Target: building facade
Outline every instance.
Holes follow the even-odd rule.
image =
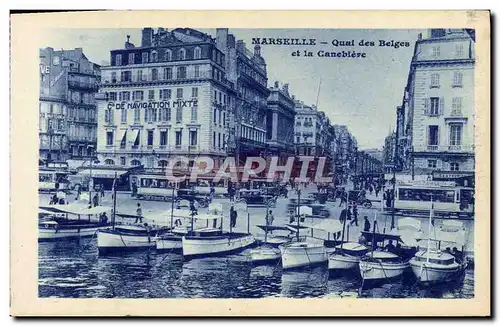
[[[275,82],[274,87],[269,88],[270,90],[270,94],[267,100],[268,111],[267,114],[267,139],[268,151],[270,155],[286,157],[295,155],[294,133],[295,115],[295,102],[289,93],[289,88],[288,84],[284,84],[280,87],[279,83]]]
[[[320,156],[322,152],[321,141],[322,136],[320,133],[320,118],[318,108],[314,105],[310,106],[305,104],[301,101],[295,101],[295,108],[296,113],[295,120],[295,126],[294,130],[295,136],[295,146],[297,155],[312,156]]]
[[[406,147],[403,151],[406,161],[405,166],[410,167],[418,174],[432,174],[436,172],[457,173],[474,171],[474,72],[475,54],[473,37],[464,29],[430,29],[426,37],[419,36],[415,46],[415,53],[412,60],[402,108],[397,118],[403,120],[404,133],[399,133],[405,142]]]
[[[225,55],[216,47],[214,39],[208,35],[189,28],[172,30],[145,28],[142,31],[141,45],[137,47],[127,38],[124,48],[111,51],[111,65],[102,68],[101,99],[99,103],[99,113],[98,152],[101,160],[108,165],[133,166],[143,166],[147,169],[163,169],[171,158],[182,155],[193,161],[201,155],[214,159],[216,169],[225,156],[227,146],[231,83],[227,81],[225,68],[226,62]]]
[[[255,45],[252,53],[242,40],[236,40],[235,36],[229,33],[228,28],[217,28],[216,33],[216,41],[217,47],[224,55],[227,79],[234,85],[234,95],[231,101],[231,110],[228,146],[228,151],[238,157],[240,162],[244,162],[247,156],[265,156],[267,145],[267,102],[270,92],[267,86],[267,68],[265,60],[261,54],[261,49],[260,45]]]
[[[336,172],[342,174],[351,174],[355,172],[356,165],[356,161],[358,146],[356,138],[353,136],[345,125],[334,125],[334,129],[337,142],[335,156]]]
[[[48,47],[40,50],[40,119],[39,123],[40,159],[47,162],[51,161],[84,160],[94,157],[97,140],[97,105],[95,97],[100,79],[100,66],[89,61],[80,47],[73,50],[58,50]]]

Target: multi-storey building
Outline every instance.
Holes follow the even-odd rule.
[[[355,174],[359,176],[373,176],[380,175],[383,171],[383,165],[379,153],[372,150],[363,150],[357,152],[356,167]]]
[[[385,172],[391,172],[396,168],[397,170],[397,166],[395,158],[396,158],[396,143],[397,141],[395,132],[391,132],[387,137],[386,135],[383,151],[383,156],[384,168]]]
[[[242,40],[236,40],[235,36],[229,33],[228,28],[217,28],[216,33],[217,47],[224,55],[227,79],[234,85],[235,95],[231,102],[232,112],[230,119],[230,133],[231,137],[228,142],[230,151],[236,154],[242,162],[246,156],[264,155],[267,145],[267,100],[271,91],[267,88],[267,69],[265,59],[261,56],[261,45],[255,45],[253,52],[249,51]]]
[[[296,113],[295,120],[295,146],[297,155],[316,156],[320,156],[322,153],[320,127],[321,125],[319,121],[320,118],[318,109],[315,105],[309,106],[300,101],[295,101],[295,108]]]
[[[474,170],[474,65],[475,61],[474,40],[466,30],[460,29],[430,29],[426,38],[420,36],[416,43],[403,103],[402,111],[398,116],[405,124],[404,133],[399,133],[407,142],[407,147],[404,151],[407,161],[406,166],[411,165],[416,174],[431,174],[436,172],[452,174],[469,173]]]
[[[225,68],[226,62],[225,54],[216,47],[214,39],[208,35],[189,28],[184,29],[178,28],[174,30],[143,28],[141,44],[138,48],[127,39],[124,48],[111,51],[111,66],[102,67],[102,77],[101,92],[103,97],[99,104],[98,152],[104,163],[109,165],[132,166],[143,166],[147,169],[160,169],[167,165],[170,157],[182,155],[194,161],[200,154],[214,159],[216,169],[225,156],[228,136],[228,127],[231,83],[227,81]]]
[[[40,122],[39,126],[40,134],[40,159],[47,161],[85,160],[93,156],[96,147],[97,113],[97,107],[95,97],[100,79],[100,66],[89,61],[80,48],[58,51],[48,47],[40,50]]]
[[[357,141],[355,137],[348,130],[347,126],[343,125],[334,125],[334,129],[336,138],[338,139],[336,149],[335,155],[336,161],[336,171],[339,173],[349,174],[354,172],[356,164],[356,160],[358,148]]]
[[[267,100],[268,111],[267,114],[267,141],[269,154],[285,158],[288,156],[295,154],[294,134],[295,114],[295,104],[294,100],[289,93],[288,84],[284,84],[280,87],[279,83],[275,82],[274,87],[270,87],[270,94]]]

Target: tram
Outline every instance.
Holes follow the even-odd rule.
[[[456,186],[454,182],[443,182],[433,181],[424,183],[402,183],[396,184],[394,208],[401,213],[424,213],[429,211],[431,206],[431,198],[433,203],[435,214],[443,216],[465,216],[472,217],[474,212],[474,189],[469,187],[462,187]]]
[[[67,191],[69,188],[68,172],[55,169],[51,168],[39,168],[39,192]]]

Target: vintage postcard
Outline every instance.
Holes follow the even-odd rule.
[[[490,312],[490,100],[490,17],[488,11],[376,11],[372,12],[188,11],[114,11],[11,15],[12,104],[11,109],[11,313],[16,316],[488,316]]]

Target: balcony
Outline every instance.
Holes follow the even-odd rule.
[[[80,89],[96,91],[98,90],[98,85],[95,83],[84,82],[74,81],[69,81],[68,84],[70,88]]]
[[[430,152],[453,152],[451,153],[458,152],[474,152],[474,146],[472,145],[427,145],[424,147],[415,147],[415,152],[427,151]]]

